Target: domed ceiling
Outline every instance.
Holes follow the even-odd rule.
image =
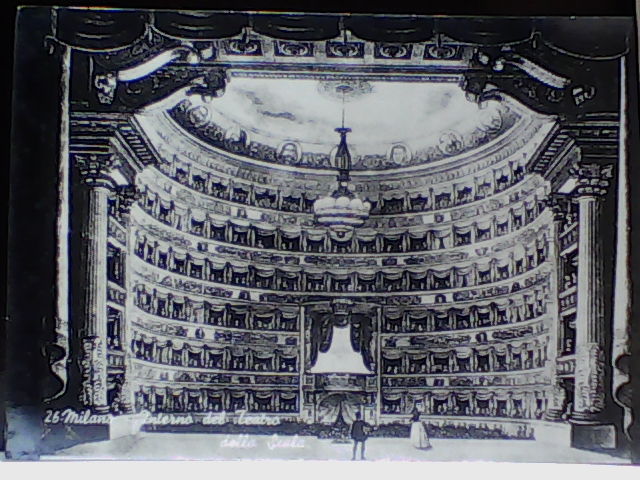
[[[348,137],[355,170],[386,169],[428,162],[455,155],[489,142],[513,126],[518,118],[517,114],[499,101],[489,101],[479,104],[467,100],[463,91],[456,83],[435,82],[373,81],[347,77],[334,80],[321,80],[313,78],[267,78],[233,77],[222,96],[206,102],[195,95],[181,102],[168,112],[177,122],[203,140],[231,151],[266,161],[320,168],[332,168],[332,160],[339,138],[334,129],[342,125],[344,111],[344,124],[352,130]]]

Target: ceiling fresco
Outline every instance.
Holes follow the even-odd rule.
[[[433,82],[366,80],[356,77],[342,77],[332,80],[309,78],[266,78],[234,77],[227,85],[223,96],[208,101],[195,96],[179,100],[169,110],[170,116],[185,129],[206,142],[227,150],[265,161],[319,168],[332,168],[338,137],[334,130],[343,124],[351,129],[348,140],[354,163],[354,170],[388,169],[425,163],[456,155],[485,144],[503,134],[517,122],[518,114],[501,101],[470,102],[458,84],[450,82]]]

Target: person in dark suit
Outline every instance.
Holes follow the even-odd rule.
[[[358,412],[356,412],[356,419],[353,423],[351,429],[351,437],[354,441],[353,452],[352,460],[356,460],[356,455],[358,443],[361,445],[361,450],[360,459],[365,461],[365,442],[368,437],[368,434],[371,428],[371,426],[361,419],[361,414]]]

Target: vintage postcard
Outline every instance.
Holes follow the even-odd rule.
[[[10,230],[6,456],[11,459],[266,459],[464,461],[630,464],[640,461],[631,389],[632,271],[631,186],[640,173],[630,160],[640,155],[637,42],[633,17],[493,18],[129,10],[33,7],[21,9],[18,15]]]

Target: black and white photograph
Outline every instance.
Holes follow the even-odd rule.
[[[640,172],[632,160],[640,157],[637,32],[634,17],[489,17],[29,7],[17,14],[9,234],[5,455],[12,460],[305,460],[461,462],[468,461],[631,465],[639,462],[640,425],[633,403],[633,299],[640,284],[633,254],[633,185]],[[32,94],[45,98],[37,111],[19,102]],[[40,156],[30,142],[46,142],[47,157]]]

